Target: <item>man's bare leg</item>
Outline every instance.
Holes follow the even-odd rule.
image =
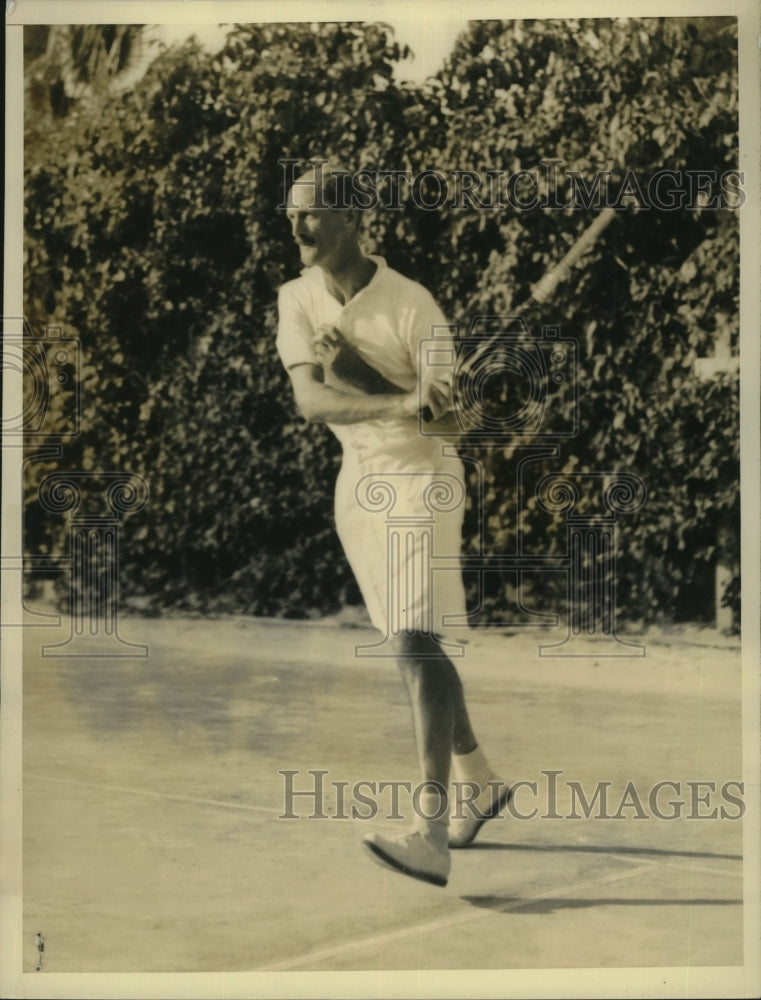
[[[440,885],[446,885],[450,866],[449,846],[461,847],[471,843],[485,819],[497,813],[507,800],[506,794],[487,786],[487,780],[495,777],[477,743],[469,718],[462,683],[454,666],[433,636],[419,633],[404,633],[397,638],[397,660],[408,692],[422,780],[421,794],[416,799],[418,810],[412,832],[396,838],[377,833],[366,836],[365,844],[382,863],[406,874]],[[458,802],[453,821],[453,837],[449,837],[450,806],[448,792],[450,769],[453,759],[457,778],[461,781],[464,766],[466,783],[474,794],[473,805],[469,812],[462,812]]]
[[[470,753],[476,749],[477,742],[470,723],[461,680],[452,662],[445,654],[435,637],[419,633],[404,633],[397,638],[398,662],[408,693],[421,772],[424,781],[434,781],[446,787],[448,783],[452,753],[460,755]]]
[[[472,750],[476,745],[468,717],[461,681],[453,665],[433,636],[416,633],[404,633],[397,638],[397,660],[408,692],[422,780],[413,800],[416,810],[412,831],[393,837],[371,832],[364,841],[376,860],[403,873],[440,885],[446,885],[450,867],[448,840],[449,812],[448,781],[454,745]]]
[[[464,847],[472,843],[484,822],[501,812],[509,798],[509,788],[493,771],[479,746],[470,722],[462,683],[456,669],[434,636],[413,633],[400,635],[398,639],[398,663],[406,684],[412,710],[414,730],[423,780],[435,782],[446,789],[450,779],[450,763],[453,767],[454,797],[450,810],[452,818],[449,845],[453,847]]]

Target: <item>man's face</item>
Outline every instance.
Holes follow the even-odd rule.
[[[289,191],[286,214],[291,226],[293,235],[299,247],[302,264],[308,267],[326,263],[344,244],[351,233],[347,212],[339,209],[323,208],[315,207],[316,198],[315,193],[314,178],[300,178]]]

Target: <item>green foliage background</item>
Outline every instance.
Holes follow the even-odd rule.
[[[516,172],[555,157],[586,178],[610,170],[613,187],[629,168],[646,176],[658,169],[724,171],[737,168],[736,31],[733,19],[474,22],[466,26],[442,72],[420,85],[395,83],[393,65],[404,55],[389,28],[375,23],[251,25],[232,29],[223,52],[211,57],[193,40],[160,53],[132,87],[100,91],[58,113],[39,103],[40,79],[28,90],[26,164],[26,303],[34,330],[54,321],[82,342],[83,431],[65,444],[63,468],[131,470],[149,482],[151,503],[122,526],[121,593],[147,596],[153,607],[197,607],[289,616],[324,613],[359,598],[332,527],[332,490],[340,455],[329,431],[300,421],[274,347],[277,287],[299,271],[286,220],[275,208],[283,193],[281,158],[323,155],[352,167]],[[626,212],[616,219],[535,322],[557,324],[580,344],[580,432],[541,472],[630,470],[648,484],[648,501],[623,527],[617,574],[622,613],[639,618],[711,618],[718,532],[739,525],[738,376],[726,373],[704,383],[693,375],[693,360],[711,354],[717,333],[729,334],[733,354],[738,352],[738,212],[691,209]],[[592,213],[555,210],[421,210],[408,200],[402,212],[374,212],[366,221],[365,248],[430,288],[452,321],[466,323],[475,312],[507,313],[591,221]],[[504,445],[468,449],[484,468],[487,542],[494,552],[514,550],[516,453]],[[28,463],[28,551],[60,551],[63,526],[34,514],[37,483],[56,463]],[[521,516],[520,527],[533,552],[562,552],[566,529],[531,502]],[[739,607],[737,530],[723,544],[736,569],[726,600]],[[503,578],[485,596],[492,618],[507,605]],[[470,510],[466,548],[475,548],[476,510]]]

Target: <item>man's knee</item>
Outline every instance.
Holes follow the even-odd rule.
[[[396,650],[399,663],[402,667],[407,663],[439,657],[443,655],[441,647],[437,639],[429,633],[411,632],[401,632],[396,637]]]

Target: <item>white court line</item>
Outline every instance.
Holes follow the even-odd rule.
[[[24,776],[25,780],[30,778],[38,780],[49,781],[56,784],[68,784],[82,787],[170,800],[195,804],[262,813],[279,817],[280,813],[275,809],[268,807],[188,796],[145,789],[124,787],[106,783],[91,782],[68,778],[61,778],[41,774],[25,772]]]
[[[631,856],[627,854],[615,851],[615,848],[605,852],[611,859],[629,864],[640,865],[648,864],[652,866],[657,866],[660,861],[656,858],[648,858],[644,859],[640,856]]]
[[[715,868],[705,865],[692,863],[688,859],[680,860],[669,860],[658,856],[645,862],[639,857],[634,858],[611,850],[608,854],[613,859],[630,864],[637,864],[648,863],[654,866],[659,865],[703,872],[726,877],[742,877],[742,871]],[[729,859],[742,866],[742,858]]]
[[[713,874],[724,877],[733,877],[742,878],[743,874],[742,868],[738,871],[723,870],[698,864],[692,864],[687,861],[682,862],[678,861],[665,861],[661,863],[665,866]],[[742,861],[737,862],[742,866]]]
[[[503,913],[518,909],[536,901],[564,896],[568,893],[633,878],[653,870],[653,863],[649,862],[624,873],[613,874],[589,881],[567,885],[551,890],[492,909],[475,909],[404,928],[354,940],[336,946],[315,950],[304,955],[274,964],[259,967],[254,971],[286,971],[369,947],[380,946],[411,936],[435,931],[448,927],[473,921],[487,917],[496,912]]]

